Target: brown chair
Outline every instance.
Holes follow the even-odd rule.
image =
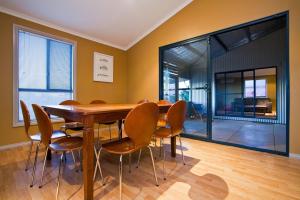
[[[32,150],[32,149],[34,142],[38,142],[38,145],[36,146],[34,163],[33,167],[32,176],[32,181],[30,185],[30,187],[32,187],[34,182],[35,177],[35,173],[37,158],[38,153],[39,149],[39,144],[41,141],[41,134],[39,133],[34,134],[30,134],[29,130],[31,125],[30,120],[30,114],[28,109],[24,101],[20,100],[21,108],[23,116],[24,126],[26,135],[30,142],[31,143],[26,164],[25,171],[27,171],[29,166]],[[65,137],[67,136],[65,132],[59,131],[57,130],[56,132],[55,130],[51,136],[51,139],[56,139],[60,138]]]
[[[84,127],[82,123],[78,122],[75,122],[67,119],[63,119],[65,120],[65,124],[60,128],[64,129],[65,132],[67,132],[67,130],[78,131],[82,131]],[[58,104],[61,105],[80,105],[80,102],[73,100],[66,100],[60,103]]]
[[[147,103],[150,102],[148,99],[143,99],[139,101],[138,100],[137,104]]]
[[[165,127],[167,125],[166,118],[166,114],[164,113],[159,115],[159,119],[157,125],[159,127]],[[160,100],[156,103],[159,105],[164,105],[173,104],[167,100]]]
[[[116,123],[116,121],[112,121],[110,122],[102,123],[98,123],[98,135],[97,133],[98,139],[98,148],[100,144],[99,145],[100,138],[99,133],[100,135],[100,125],[103,124],[108,126],[109,127],[110,139],[110,140],[112,139],[111,126],[112,125],[115,123]],[[94,100],[89,103],[91,104],[105,104],[107,103],[103,100]]]
[[[153,170],[155,178],[156,184],[158,187],[158,182],[156,174],[155,168],[152,151],[150,146],[149,146],[151,138],[156,128],[158,117],[159,112],[158,107],[155,103],[144,103],[139,105],[129,112],[125,120],[124,126],[124,130],[128,137],[124,138],[119,141],[110,142],[110,143],[103,144],[96,156],[97,160],[95,168],[95,172],[96,174],[98,167],[101,173],[100,160],[99,162],[101,151],[103,150],[110,153],[120,155],[119,165],[119,169],[120,199],[122,199],[122,163],[123,155],[129,155],[129,162],[130,160],[130,155],[134,152],[146,147],[149,149],[152,162]],[[94,177],[95,179],[95,173]]]
[[[164,142],[164,138],[173,137],[174,137],[178,136],[180,143],[182,158],[183,164],[185,165],[184,157],[183,152],[181,139],[180,135],[183,131],[186,111],[186,102],[181,100],[182,101],[178,101],[170,107],[167,113],[166,122],[167,122],[167,126],[158,128],[154,133],[155,137],[159,138],[160,140],[161,146],[163,150],[163,175],[164,179],[166,179],[165,174],[165,157]]]
[[[61,153],[60,159],[59,170],[57,180],[57,186],[56,199],[58,199],[60,181],[61,165],[63,160],[64,154],[65,156],[67,152],[71,152],[75,150],[80,150],[82,147],[83,143],[83,139],[80,137],[66,137],[55,140],[53,143],[49,144],[49,139],[50,141],[52,134],[53,136],[53,129],[50,118],[49,117],[47,113],[39,106],[35,104],[32,105],[37,120],[39,131],[40,129],[41,135],[41,141],[39,144],[39,146],[41,142],[46,148],[43,165],[42,174],[39,187],[42,187],[43,182],[44,170],[45,170],[46,158],[48,150],[54,151],[58,153]]]

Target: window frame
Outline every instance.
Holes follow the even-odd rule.
[[[17,127],[24,126],[24,122],[19,120],[19,64],[19,31],[23,31],[38,35],[39,36],[55,41],[62,42],[72,45],[72,67],[73,65],[72,72],[72,76],[73,82],[72,80],[73,90],[73,99],[75,100],[77,99],[76,90],[77,65],[77,42],[69,39],[51,34],[27,27],[21,25],[13,24],[13,127]],[[67,90],[64,90],[50,89],[49,92],[64,92]],[[63,122],[63,119],[59,118],[57,118],[52,120],[54,123],[59,122]],[[24,89],[24,91],[36,91],[38,90],[36,89]],[[36,120],[32,120],[31,124],[36,126]],[[45,90],[42,89],[37,91],[48,91],[49,90]]]

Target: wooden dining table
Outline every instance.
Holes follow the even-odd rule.
[[[84,127],[83,132],[83,163],[82,161],[83,169],[84,197],[85,200],[89,200],[93,199],[93,186],[94,162],[94,123],[100,122],[102,123],[114,121],[118,121],[119,133],[119,139],[123,138],[122,137],[122,122],[126,117],[130,110],[132,110],[137,104],[91,104],[87,105],[66,105],[42,106],[49,115],[53,115],[64,118],[69,120],[83,123]],[[171,154],[174,158],[176,154],[176,138],[172,136],[171,141]],[[159,113],[166,113],[172,104],[159,104]]]

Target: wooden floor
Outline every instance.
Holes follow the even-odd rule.
[[[167,160],[166,164],[167,174],[167,180],[162,180],[162,162],[158,155],[158,149],[154,150],[157,156],[156,165],[160,185],[156,188],[152,170],[149,154],[145,149],[142,155],[141,165],[138,169],[133,166],[138,155],[133,155],[133,165],[131,174],[128,171],[127,158],[124,165],[123,199],[168,200],[172,200],[177,199],[181,200],[188,199],[197,200],[206,199],[214,199],[218,200],[225,199],[276,199],[280,200],[287,199],[300,199],[300,160],[242,149],[188,139],[183,139],[184,151],[187,165],[184,166],[181,162],[180,152],[179,150],[176,159],[171,158],[169,152],[170,146],[166,144],[167,154]],[[28,147],[21,147],[14,149],[0,152],[0,199],[6,200],[15,199],[45,199],[50,200],[55,199],[56,183],[58,156],[54,154],[52,161],[47,164],[43,188],[39,190],[37,182],[32,189],[29,186],[31,174],[31,169],[25,172],[25,163]],[[103,171],[105,177],[106,185],[102,186],[99,181],[94,184],[94,195],[95,199],[118,199],[118,158],[104,153],[101,159]],[[76,172],[70,155],[68,155],[67,163],[64,167],[61,187],[59,199],[83,199],[82,176],[81,172]],[[37,177],[40,178],[42,163],[42,154],[39,155]],[[108,135],[107,132],[101,135]]]

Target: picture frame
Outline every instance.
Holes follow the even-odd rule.
[[[113,56],[100,53],[96,52],[94,52],[93,73],[93,80],[99,82],[108,82],[112,83],[113,81]]]

